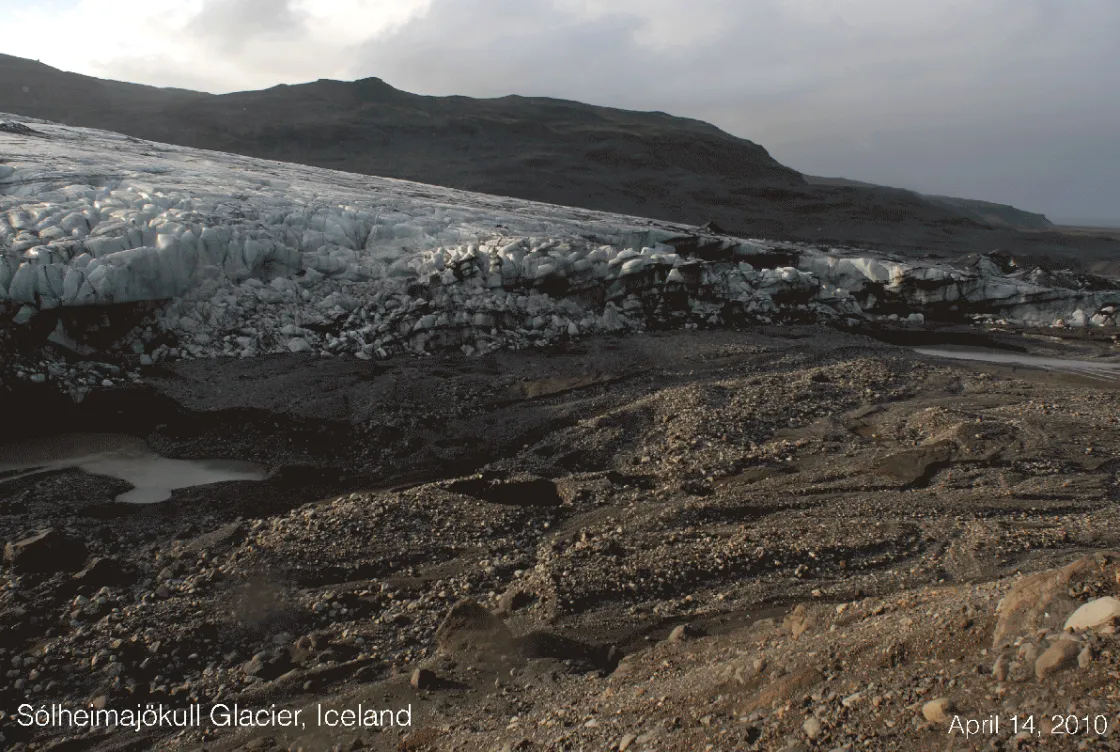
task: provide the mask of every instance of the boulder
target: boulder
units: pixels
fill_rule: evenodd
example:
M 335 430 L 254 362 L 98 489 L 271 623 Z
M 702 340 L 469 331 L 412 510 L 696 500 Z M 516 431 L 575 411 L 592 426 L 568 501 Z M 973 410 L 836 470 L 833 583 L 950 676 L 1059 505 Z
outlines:
M 512 653 L 514 649 L 512 634 L 502 621 L 480 604 L 470 599 L 464 599 L 455 604 L 450 610 L 438 628 L 435 635 L 437 647 L 441 652 L 451 655 L 460 654 L 489 654 L 502 655 Z
M 668 636 L 667 640 L 670 642 L 679 642 L 686 641 L 690 636 L 687 625 L 681 625 L 675 626 Z
M 1063 617 L 1078 608 L 1079 603 L 1070 596 L 1071 584 L 1105 583 L 1115 586 L 1117 571 L 1115 562 L 1120 555 L 1103 553 L 1084 557 L 1060 569 L 1046 571 L 1023 577 L 1006 594 L 997 608 L 998 618 L 993 633 L 993 647 L 998 648 L 1013 641 L 1017 637 L 1045 628 L 1059 631 L 1063 623 Z
M 437 677 L 435 673 L 429 669 L 423 668 L 417 668 L 412 673 L 410 679 L 410 684 L 412 688 L 418 691 L 432 689 L 437 683 Z
M 813 626 L 813 618 L 804 604 L 798 604 L 783 620 L 783 626 L 789 630 L 793 638 L 797 639 L 806 632 Z
M 954 710 L 952 701 L 946 697 L 939 697 L 925 703 L 922 707 L 922 714 L 925 719 L 931 723 L 942 724 L 946 723 L 949 719 Z
M 86 567 L 74 575 L 74 579 L 77 584 L 91 588 L 110 587 L 117 587 L 129 584 L 135 581 L 136 577 L 135 571 L 125 566 L 117 559 L 110 557 L 96 557 Z
M 499 609 L 502 613 L 511 614 L 533 603 L 536 599 L 534 595 L 520 588 L 512 587 L 505 591 L 499 599 Z
M 28 537 L 7 543 L 4 550 L 4 563 L 16 574 L 40 573 L 45 574 L 60 572 L 76 572 L 81 569 L 87 557 L 87 549 L 83 542 L 54 528 L 48 528 Z
M 880 474 L 897 479 L 906 485 L 926 485 L 938 470 L 949 463 L 953 455 L 953 444 L 948 441 L 941 441 L 924 447 L 899 451 L 881 458 L 874 464 L 874 469 Z
M 1078 631 L 1090 629 L 1106 625 L 1120 618 L 1120 600 L 1109 596 L 1096 599 L 1081 606 L 1069 616 L 1064 625 L 1064 629 Z
M 1035 670 L 1036 676 L 1040 681 L 1052 674 L 1072 666 L 1075 662 L 1082 648 L 1080 643 L 1072 639 L 1059 639 L 1040 655 L 1035 662 Z

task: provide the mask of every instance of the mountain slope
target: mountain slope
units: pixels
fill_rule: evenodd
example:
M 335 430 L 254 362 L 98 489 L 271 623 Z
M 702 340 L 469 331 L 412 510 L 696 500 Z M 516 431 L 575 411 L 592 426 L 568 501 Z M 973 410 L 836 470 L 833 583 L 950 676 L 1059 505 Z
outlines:
M 1045 215 L 1022 210 L 1009 205 L 979 200 L 940 195 L 922 194 L 915 191 L 878 185 L 852 179 L 802 175 L 809 184 L 827 186 L 872 189 L 914 196 L 961 213 L 977 222 L 993 226 L 1026 230 L 1049 229 L 1055 226 Z
M 41 63 L 0 55 L 0 110 L 76 125 L 113 130 L 144 139 L 374 175 L 400 178 L 493 194 L 694 224 L 712 221 L 741 235 L 777 237 L 828 244 L 884 248 L 921 255 L 933 250 L 953 255 L 1004 248 L 1032 254 L 1068 251 L 1068 244 L 1114 254 L 1115 242 L 1034 234 L 1027 236 L 992 226 L 972 213 L 904 191 L 809 185 L 799 173 L 778 163 L 760 146 L 698 121 L 654 112 L 632 112 L 553 99 L 512 96 L 495 99 L 421 96 L 400 91 L 375 78 L 351 82 L 327 81 L 218 95 L 106 81 L 59 71 Z
M 803 186 L 800 174 L 775 162 L 761 146 L 725 133 L 708 124 L 658 113 L 636 113 L 544 98 L 508 97 L 486 101 L 461 97 L 428 97 L 402 92 L 374 78 L 349 83 L 326 81 L 223 95 L 210 95 L 99 81 L 16 58 L 0 57 L 0 109 L 75 125 L 102 128 L 157 141 L 204 148 L 540 200 L 568 199 L 568 204 L 609 201 L 609 194 L 619 194 L 610 209 L 648 207 L 665 218 L 665 210 L 696 214 L 698 199 L 673 195 L 706 189 L 731 192 L 750 188 Z

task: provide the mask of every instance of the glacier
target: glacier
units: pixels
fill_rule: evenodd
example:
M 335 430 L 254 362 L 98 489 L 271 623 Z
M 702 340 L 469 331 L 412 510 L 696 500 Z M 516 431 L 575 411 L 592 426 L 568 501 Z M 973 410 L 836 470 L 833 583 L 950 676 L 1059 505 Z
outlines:
M 0 114 L 0 329 L 48 328 L 52 344 L 95 358 L 81 343 L 83 315 L 145 304 L 144 317 L 95 357 L 119 363 L 109 370 L 84 372 L 47 354 L 19 366 L 15 375 L 37 381 L 54 380 L 79 389 L 136 377 L 135 368 L 170 359 L 246 357 L 285 352 L 367 359 L 457 349 L 469 355 L 506 347 L 541 346 L 585 336 L 666 326 L 717 326 L 737 322 L 903 320 L 917 326 L 926 320 L 984 318 L 1034 326 L 1117 326 L 1120 286 L 1110 280 L 1084 281 L 1036 269 L 1019 269 L 984 256 L 970 264 L 919 261 L 861 249 L 831 248 L 709 233 L 701 228 L 149 142 L 119 134 Z

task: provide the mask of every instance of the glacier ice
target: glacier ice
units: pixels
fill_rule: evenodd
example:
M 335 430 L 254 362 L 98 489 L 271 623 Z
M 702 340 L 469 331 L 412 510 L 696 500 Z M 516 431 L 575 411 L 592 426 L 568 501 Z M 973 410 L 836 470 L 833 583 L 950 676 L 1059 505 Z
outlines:
M 1115 285 L 1083 290 L 1039 271 L 1007 273 L 988 258 L 967 266 L 894 258 L 887 254 L 707 235 L 692 227 L 161 144 L 25 118 L 33 130 L 0 133 L 0 327 L 25 324 L 41 317 L 150 301 L 154 313 L 117 343 L 126 361 L 145 365 L 169 358 L 240 357 L 286 352 L 378 358 L 397 353 L 456 348 L 470 354 L 506 347 L 525 347 L 603 332 L 641 330 L 654 322 L 719 324 L 729 315 L 749 320 L 826 319 L 891 315 L 917 325 L 928 319 L 982 315 L 1033 325 L 1116 326 L 1120 295 Z

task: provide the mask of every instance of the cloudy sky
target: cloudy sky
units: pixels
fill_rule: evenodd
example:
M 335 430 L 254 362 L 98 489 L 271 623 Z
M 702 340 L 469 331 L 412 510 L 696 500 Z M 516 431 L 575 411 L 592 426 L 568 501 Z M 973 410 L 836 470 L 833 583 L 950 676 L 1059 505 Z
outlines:
M 1060 219 L 1120 220 L 1120 0 L 0 0 L 0 17 L 5 20 L 0 52 L 36 59 L 59 68 L 107 78 L 220 93 L 328 78 L 380 77 L 397 88 L 427 95 L 542 95 L 632 109 L 659 110 L 710 121 L 727 131 L 763 144 L 778 160 L 801 171 L 1015 204 Z

